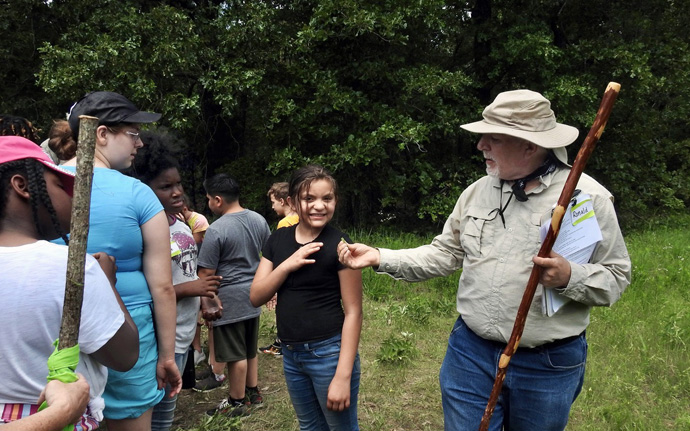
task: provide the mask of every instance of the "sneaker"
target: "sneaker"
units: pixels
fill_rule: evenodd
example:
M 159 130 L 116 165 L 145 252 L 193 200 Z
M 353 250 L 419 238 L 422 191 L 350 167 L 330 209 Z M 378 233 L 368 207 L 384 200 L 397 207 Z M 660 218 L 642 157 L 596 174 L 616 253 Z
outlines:
M 263 407 L 263 401 L 261 393 L 258 387 L 254 388 L 246 388 L 245 404 L 253 408 L 259 408 Z
M 205 413 L 209 416 L 212 416 L 218 414 L 230 417 L 236 417 L 249 416 L 250 414 L 249 408 L 241 401 L 237 401 L 231 402 L 227 399 L 223 399 L 217 407 L 209 410 Z
M 206 356 L 203 350 L 201 352 L 194 350 L 194 365 L 197 366 L 206 359 Z
M 225 379 L 225 375 L 221 380 L 217 380 L 214 374 L 212 373 L 202 380 L 197 381 L 193 389 L 198 392 L 207 392 L 219 387 L 222 385 Z
M 271 345 L 261 348 L 257 350 L 261 353 L 270 354 L 276 356 L 282 356 L 282 349 L 280 345 L 272 344 Z
M 203 380 L 207 378 L 211 375 L 214 374 L 210 365 L 206 365 L 206 367 L 199 371 L 200 370 L 195 370 L 195 380 L 198 381 Z
M 271 349 L 275 346 L 275 343 L 273 343 L 269 345 L 264 347 L 260 347 L 257 349 L 259 353 L 265 353 L 269 354 L 271 353 Z

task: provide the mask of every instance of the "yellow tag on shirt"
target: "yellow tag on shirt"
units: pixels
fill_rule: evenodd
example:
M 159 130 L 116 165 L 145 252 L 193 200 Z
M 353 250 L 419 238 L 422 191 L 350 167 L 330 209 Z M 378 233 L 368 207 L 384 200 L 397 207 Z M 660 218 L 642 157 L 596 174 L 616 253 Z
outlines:
M 593 208 L 593 203 L 589 195 L 582 195 L 574 199 L 571 205 L 571 217 L 572 225 L 576 226 L 583 221 L 595 216 Z

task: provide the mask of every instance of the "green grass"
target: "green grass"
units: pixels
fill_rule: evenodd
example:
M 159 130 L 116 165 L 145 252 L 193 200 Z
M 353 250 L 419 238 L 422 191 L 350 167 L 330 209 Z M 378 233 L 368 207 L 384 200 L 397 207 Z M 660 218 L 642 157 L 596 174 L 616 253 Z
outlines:
M 632 283 L 617 304 L 610 308 L 595 308 L 588 329 L 589 353 L 584 389 L 572 409 L 568 431 L 637 430 L 661 430 L 690 431 L 690 267 L 690 232 L 683 227 L 690 226 L 690 217 L 677 224 L 680 228 L 656 225 L 653 231 L 632 233 L 625 237 L 633 264 Z M 362 377 L 359 406 L 361 430 L 443 430 L 443 421 L 438 376 L 449 332 L 456 317 L 455 298 L 459 274 L 414 284 L 397 281 L 367 269 L 364 273 L 364 321 L 360 346 Z M 204 431 L 230 430 L 241 431 L 297 429 L 296 420 L 285 389 L 280 360 L 260 354 L 260 383 L 264 390 L 266 406 L 245 419 L 232 424 L 213 421 L 200 426 L 203 410 L 220 399 L 226 389 L 218 389 L 210 394 L 183 393 L 178 404 L 182 412 L 176 420 L 177 429 Z M 395 248 L 411 247 L 429 242 L 431 238 L 404 234 L 378 234 L 356 232 L 351 234 L 353 240 L 377 246 Z M 274 334 L 274 313 L 264 311 L 259 344 L 268 344 Z
M 590 348 L 585 387 L 573 409 L 570 430 L 690 430 L 690 289 L 690 269 L 687 262 L 690 257 L 690 234 L 686 229 L 662 227 L 654 231 L 629 235 L 626 240 L 633 264 L 632 282 L 620 301 L 610 309 L 602 308 L 594 310 L 588 333 Z

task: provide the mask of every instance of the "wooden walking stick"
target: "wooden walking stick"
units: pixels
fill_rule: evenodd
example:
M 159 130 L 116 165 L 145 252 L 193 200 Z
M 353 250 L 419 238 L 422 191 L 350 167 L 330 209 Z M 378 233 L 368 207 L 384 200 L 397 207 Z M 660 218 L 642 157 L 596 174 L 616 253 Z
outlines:
M 589 158 L 603 132 L 620 89 L 620 84 L 610 81 L 605 92 L 593 124 L 580 149 L 565 183 L 552 217 L 548 233 L 538 253 L 538 257 L 548 257 L 559 232 L 562 220 L 580 177 Z M 487 431 L 491 417 L 493 413 L 505 378 L 508 365 L 519 344 L 524 329 L 525 323 L 541 274 L 541 267 L 534 265 L 531 272 L 516 318 L 510 339 L 500 358 L 496 377 L 479 429 L 481 431 Z
M 96 136 L 96 130 L 98 126 L 98 118 L 83 115 L 79 117 L 80 121 L 77 154 L 77 164 L 73 195 L 69 250 L 64 303 L 59 339 L 58 350 L 77 345 L 83 295 L 85 265 L 89 223 L 90 206 Z
M 77 164 L 73 192 L 73 197 L 65 291 L 61 324 L 58 340 L 54 343 L 56 348 L 47 361 L 48 372 L 47 381 L 56 380 L 67 383 L 76 381 L 78 376 L 74 373 L 79 361 L 79 353 L 78 340 L 84 284 L 87 241 L 89 228 L 89 222 L 91 189 L 94 166 L 94 156 L 98 118 L 87 116 L 80 116 L 80 123 L 77 152 Z M 73 424 L 65 427 L 62 431 L 70 431 L 75 428 Z M 44 401 L 38 410 L 43 410 L 48 404 Z

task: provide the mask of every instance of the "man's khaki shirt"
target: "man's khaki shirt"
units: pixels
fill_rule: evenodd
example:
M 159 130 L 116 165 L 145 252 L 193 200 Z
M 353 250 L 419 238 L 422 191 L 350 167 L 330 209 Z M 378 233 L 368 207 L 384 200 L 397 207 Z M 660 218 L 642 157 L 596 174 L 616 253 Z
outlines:
M 520 202 L 513 198 L 504 212 L 505 228 L 496 208 L 505 205 L 511 194 L 511 187 L 494 177 L 484 177 L 467 188 L 460 196 L 440 235 L 434 238 L 431 244 L 412 249 L 398 250 L 380 249 L 381 260 L 377 271 L 401 280 L 418 281 L 451 274 L 462 267 L 457 296 L 457 310 L 470 329 L 483 338 L 506 343 L 510 337 L 516 316 L 533 264 L 532 259 L 538 252 L 541 245 L 540 226 L 549 219 L 569 173 L 569 168 L 559 168 L 553 173 L 541 178 L 538 186 L 527 192 L 528 201 Z M 589 314 L 591 306 L 609 306 L 618 300 L 630 281 L 631 264 L 614 209 L 612 195 L 592 178 L 583 173 L 577 187 L 582 193 L 590 195 L 603 238 L 596 247 L 589 263 L 583 265 L 572 263 L 570 283 L 558 292 L 571 299 L 551 318 L 542 313 L 543 286 L 538 287 L 530 309 L 520 347 L 535 347 L 546 343 L 582 333 L 589 323 Z

